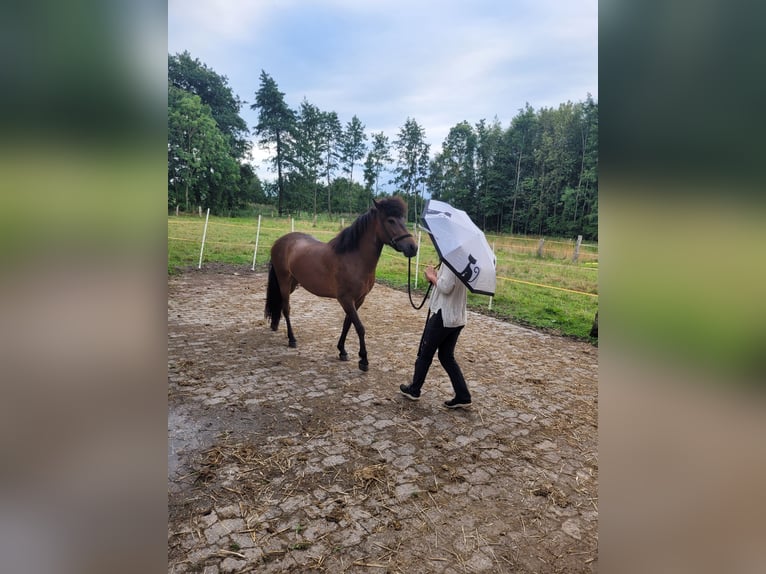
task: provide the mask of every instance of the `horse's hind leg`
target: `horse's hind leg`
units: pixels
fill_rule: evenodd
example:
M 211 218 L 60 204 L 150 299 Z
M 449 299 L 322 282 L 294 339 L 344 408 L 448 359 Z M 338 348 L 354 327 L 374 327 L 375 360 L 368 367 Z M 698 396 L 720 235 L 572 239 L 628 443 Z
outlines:
M 348 361 L 348 355 L 345 349 L 345 341 L 352 322 L 350 317 L 347 315 L 345 316 L 342 332 L 338 342 L 337 347 L 339 351 L 339 359 L 342 361 Z
M 288 343 L 289 347 L 293 348 L 297 348 L 297 342 L 294 335 L 289 317 L 289 312 L 284 313 L 285 320 L 287 328 L 288 339 Z
M 293 348 L 297 347 L 297 342 L 294 335 L 289 315 L 290 315 L 290 305 L 289 298 L 291 293 L 295 290 L 297 283 L 292 279 L 288 282 L 289 288 L 287 289 L 283 289 L 282 294 L 282 313 L 285 319 L 287 329 L 288 343 L 289 347 Z

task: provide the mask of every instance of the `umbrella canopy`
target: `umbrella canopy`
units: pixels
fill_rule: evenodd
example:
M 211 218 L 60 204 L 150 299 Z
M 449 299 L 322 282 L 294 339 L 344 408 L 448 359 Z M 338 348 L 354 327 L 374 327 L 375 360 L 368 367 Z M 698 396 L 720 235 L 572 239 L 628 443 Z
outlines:
M 475 225 L 466 212 L 455 208 L 447 203 L 431 199 L 425 205 L 422 219 L 423 225 L 427 230 L 442 261 L 457 275 L 471 292 L 493 296 L 496 285 L 496 275 L 495 271 L 496 259 L 494 253 L 489 245 L 483 232 Z

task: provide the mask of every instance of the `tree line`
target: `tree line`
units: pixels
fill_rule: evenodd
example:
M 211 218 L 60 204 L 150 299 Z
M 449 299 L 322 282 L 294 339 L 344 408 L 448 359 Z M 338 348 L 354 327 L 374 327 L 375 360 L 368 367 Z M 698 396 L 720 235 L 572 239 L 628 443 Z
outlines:
M 577 236 L 596 241 L 598 233 L 598 105 L 588 93 L 586 101 L 535 110 L 527 103 L 505 129 L 497 118 L 472 124 L 464 120 L 451 128 L 440 149 L 432 155 L 423 126 L 409 116 L 392 142 L 383 132 L 369 133 L 356 114 L 344 125 L 335 111 L 323 111 L 304 98 L 297 109 L 290 108 L 273 77 L 261 70 L 259 88 L 250 107 L 257 112 L 257 122 L 251 132 L 239 113 L 245 103 L 233 93 L 226 78 L 185 52 L 168 57 L 168 208 L 190 211 L 199 206 L 210 207 L 213 213 L 233 215 L 253 204 L 272 204 L 280 215 L 299 211 L 332 215 L 360 213 L 369 208 L 373 196 L 401 194 L 408 203 L 411 221 L 419 218 L 427 197 L 443 200 L 466 212 L 485 230 L 543 236 Z M 277 177 L 274 182 L 261 182 L 248 161 L 251 153 L 250 132 L 255 136 L 257 145 L 270 151 L 269 165 Z

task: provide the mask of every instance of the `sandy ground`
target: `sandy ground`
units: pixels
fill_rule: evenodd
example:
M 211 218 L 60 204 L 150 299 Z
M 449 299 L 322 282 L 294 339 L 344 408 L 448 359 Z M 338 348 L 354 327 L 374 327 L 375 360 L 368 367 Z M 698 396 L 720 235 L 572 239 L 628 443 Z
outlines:
M 370 368 L 365 374 L 356 367 L 357 338 L 352 329 L 346 344 L 351 361 L 339 362 L 335 347 L 344 315 L 336 301 L 318 298 L 299 288 L 292 296 L 292 319 L 299 348 L 288 348 L 284 323 L 273 333 L 263 319 L 266 275 L 240 267 L 213 266 L 168 278 L 168 506 L 168 572 L 447 572 L 596 572 L 598 562 L 597 349 L 590 344 L 538 332 L 471 312 L 456 351 L 473 396 L 473 409 L 450 411 L 441 406 L 452 394 L 448 378 L 436 359 L 419 402 L 408 401 L 398 393 L 398 384 L 409 381 L 427 309 L 413 310 L 406 294 L 377 284 L 359 312 L 366 329 Z

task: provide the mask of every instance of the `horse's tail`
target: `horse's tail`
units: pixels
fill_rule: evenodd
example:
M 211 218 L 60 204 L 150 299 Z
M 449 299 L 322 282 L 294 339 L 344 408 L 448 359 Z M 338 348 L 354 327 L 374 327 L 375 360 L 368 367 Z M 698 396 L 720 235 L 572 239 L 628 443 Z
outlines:
M 282 311 L 282 305 L 283 301 L 281 292 L 276 273 L 272 262 L 270 266 L 267 289 L 265 308 L 265 318 L 270 320 L 271 329 L 275 332 L 278 328 Z

